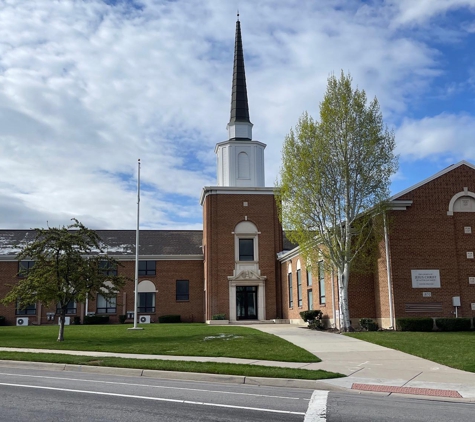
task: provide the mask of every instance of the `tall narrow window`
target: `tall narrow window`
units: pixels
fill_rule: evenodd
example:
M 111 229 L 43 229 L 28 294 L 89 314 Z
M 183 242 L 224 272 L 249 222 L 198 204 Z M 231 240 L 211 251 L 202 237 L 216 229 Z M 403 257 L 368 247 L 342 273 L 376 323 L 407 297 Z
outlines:
M 238 155 L 238 179 L 249 179 L 250 177 L 250 162 L 248 154 L 244 152 L 240 152 Z
M 254 261 L 254 239 L 250 239 L 240 238 L 239 241 L 239 261 Z
M 311 267 L 307 267 L 306 271 L 307 279 L 307 286 L 312 286 L 312 274 Z
M 324 269 L 324 265 L 322 260 L 318 264 L 318 268 L 319 288 L 319 302 L 320 304 L 324 304 L 326 303 L 325 292 L 325 284 Z
M 303 300 L 302 299 L 302 286 L 301 273 L 301 269 L 298 269 L 297 272 L 297 291 L 298 305 L 301 309 Z
M 308 310 L 313 310 L 313 296 L 312 289 L 309 289 L 307 292 L 307 298 L 308 306 Z
M 289 308 L 292 308 L 293 306 L 293 296 L 292 279 L 292 273 L 289 273 L 288 276 L 288 285 L 289 303 Z
M 176 280 L 176 301 L 188 301 L 189 299 L 189 280 Z
M 154 313 L 155 311 L 155 296 L 156 296 L 155 292 L 139 292 L 138 295 L 138 313 Z

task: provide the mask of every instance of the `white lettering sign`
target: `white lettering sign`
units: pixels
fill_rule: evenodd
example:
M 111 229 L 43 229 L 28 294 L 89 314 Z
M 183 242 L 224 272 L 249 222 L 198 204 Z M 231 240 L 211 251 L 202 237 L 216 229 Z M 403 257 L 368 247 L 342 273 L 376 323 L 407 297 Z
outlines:
M 411 270 L 412 280 L 412 288 L 441 288 L 440 281 L 440 274 L 439 270 Z

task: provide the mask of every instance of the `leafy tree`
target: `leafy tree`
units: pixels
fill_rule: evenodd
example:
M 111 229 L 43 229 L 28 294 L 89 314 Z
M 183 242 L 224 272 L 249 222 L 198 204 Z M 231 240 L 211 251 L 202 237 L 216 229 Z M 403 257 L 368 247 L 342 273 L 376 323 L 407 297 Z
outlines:
M 383 214 L 389 195 L 390 176 L 398 169 L 398 157 L 394 154 L 395 136 L 384 125 L 378 102 L 376 98 L 368 104 L 364 90 L 352 89 L 352 77 L 341 72 L 340 79 L 330 75 L 324 98 L 320 105 L 320 120 L 316 121 L 305 112 L 285 139 L 282 155 L 282 166 L 280 172 L 279 191 L 282 223 L 291 241 L 299 244 L 303 255 L 312 262 L 323 258 L 327 266 L 337 270 L 339 284 L 341 329 L 345 331 L 351 330 L 348 303 L 348 288 L 350 269 L 357 266 L 357 258 L 366 259 L 368 251 L 372 249 L 369 244 L 374 237 L 375 216 Z
M 64 328 L 65 316 L 70 302 L 84 302 L 88 296 L 95 296 L 98 292 L 106 297 L 113 297 L 126 282 L 126 278 L 121 276 L 107 275 L 106 268 L 117 268 L 118 262 L 104 253 L 99 236 L 93 231 L 87 228 L 77 220 L 73 218 L 74 224 L 58 228 L 52 227 L 45 229 L 37 228 L 35 239 L 30 243 L 25 245 L 17 257 L 18 261 L 27 260 L 34 261 L 34 265 L 26 271 L 19 271 L 22 276 L 1 302 L 6 303 L 17 302 L 20 309 L 39 301 L 46 306 L 54 305 L 60 309 L 59 314 L 60 320 L 58 341 L 64 341 Z

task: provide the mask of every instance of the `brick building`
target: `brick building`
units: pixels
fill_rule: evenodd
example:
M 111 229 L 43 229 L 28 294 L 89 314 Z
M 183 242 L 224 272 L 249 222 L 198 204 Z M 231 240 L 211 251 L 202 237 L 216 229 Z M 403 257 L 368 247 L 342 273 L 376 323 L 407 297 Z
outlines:
M 248 321 L 300 322 L 299 312 L 308 309 L 321 309 L 329 325 L 338 325 L 338 293 L 336 273 L 321 263 L 308 267 L 300 255 L 299 248 L 288 244 L 279 221 L 273 188 L 264 185 L 264 152 L 266 145 L 252 139 L 252 125 L 249 114 L 240 24 L 237 20 L 230 122 L 227 126 L 229 139 L 216 145 L 218 185 L 203 187 L 200 201 L 203 208 L 203 231 L 140 230 L 138 302 L 139 322 L 156 322 L 161 315 L 179 314 L 183 321 L 205 322 L 220 314 L 229 322 Z M 475 165 L 461 161 L 393 197 L 386 221 L 391 222 L 379 245 L 373 268 L 366 274 L 350 274 L 349 305 L 353 325 L 361 318 L 372 318 L 384 327 L 394 327 L 396 318 L 406 316 L 468 316 L 475 316 L 475 237 Z M 17 261 L 16 257 L 22 243 L 33 238 L 34 232 L 26 230 L 0 230 L 0 298 L 18 277 L 20 265 L 27 267 L 35 263 Z M 116 298 L 107 299 L 99 295 L 85 303 L 71 303 L 67 315 L 81 318 L 88 313 L 109 315 L 113 323 L 134 309 L 134 282 L 130 281 Z M 97 230 L 107 252 L 122 262 L 117 271 L 133 280 L 135 271 L 135 230 Z M 0 313 L 10 325 L 43 324 L 57 324 L 56 308 L 46 309 L 39 302 L 24 309 L 0 304 Z

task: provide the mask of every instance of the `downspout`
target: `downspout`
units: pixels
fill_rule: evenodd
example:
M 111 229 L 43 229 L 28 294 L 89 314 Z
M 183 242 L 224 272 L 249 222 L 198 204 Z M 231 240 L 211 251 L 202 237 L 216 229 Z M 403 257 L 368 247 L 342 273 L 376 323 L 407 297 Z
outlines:
M 387 226 L 386 214 L 384 211 L 383 215 L 385 246 L 385 250 L 387 271 L 388 293 L 390 320 L 391 326 L 388 328 L 395 330 L 394 317 L 394 307 L 392 289 L 392 279 L 391 266 L 389 254 L 389 239 L 388 235 Z

